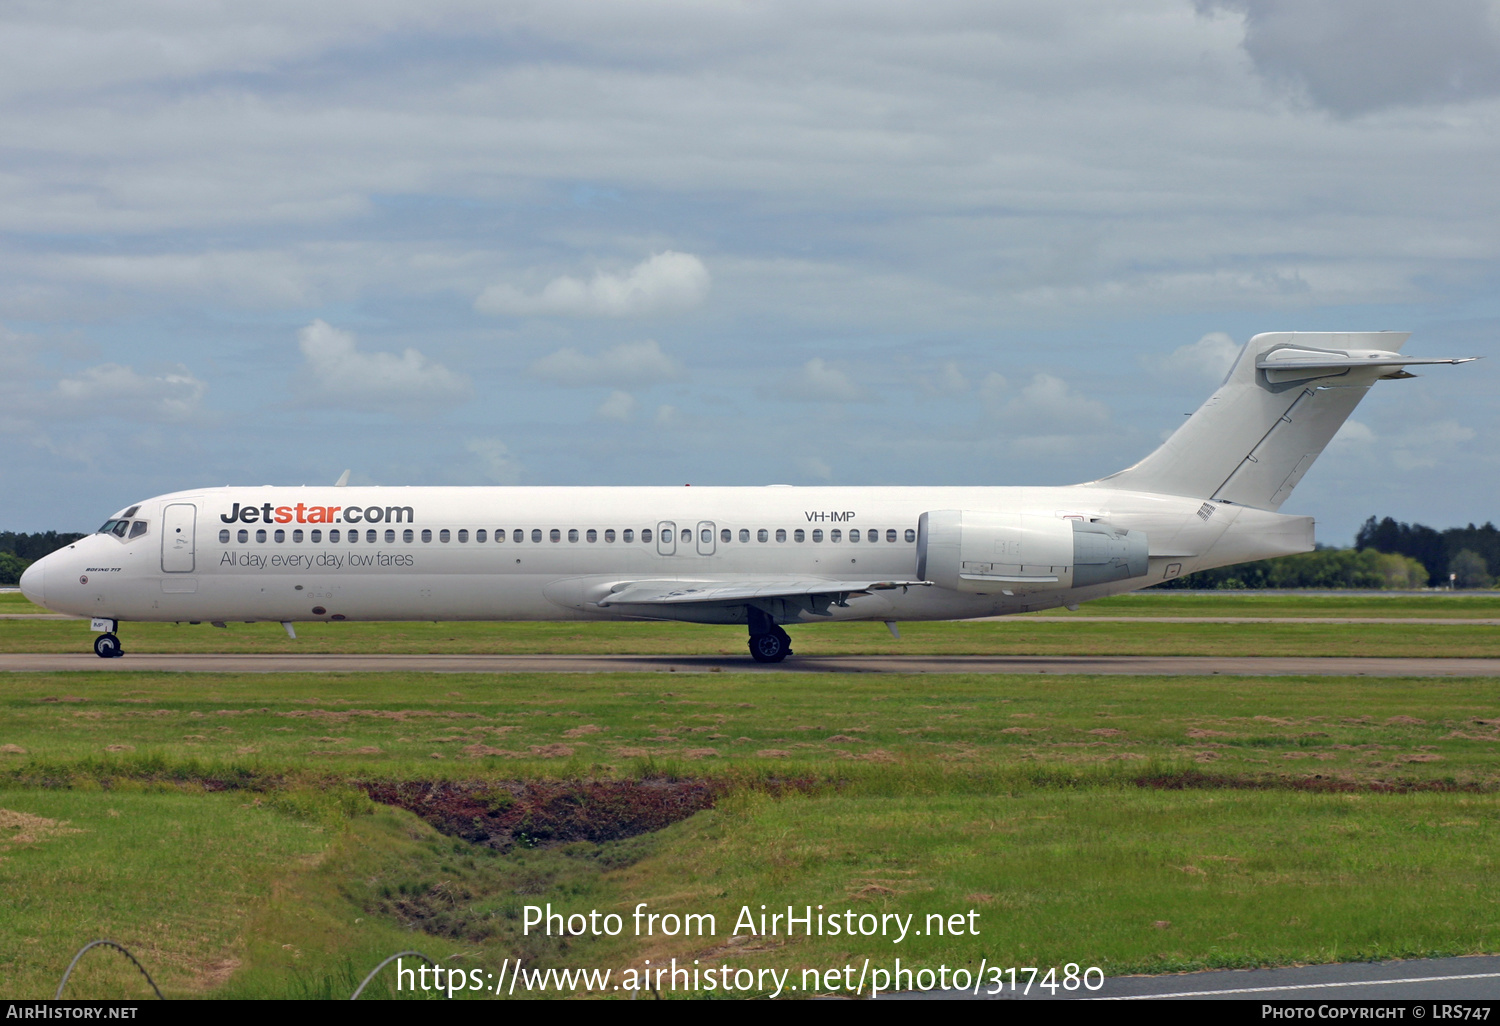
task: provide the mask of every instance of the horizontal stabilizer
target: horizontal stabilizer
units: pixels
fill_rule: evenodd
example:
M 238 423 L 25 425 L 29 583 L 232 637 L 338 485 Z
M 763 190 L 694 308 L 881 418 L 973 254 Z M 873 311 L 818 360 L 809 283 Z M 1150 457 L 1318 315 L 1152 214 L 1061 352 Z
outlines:
M 926 581 L 862 581 L 802 579 L 761 580 L 748 581 L 646 581 L 623 583 L 595 603 L 600 606 L 631 605 L 666 605 L 692 603 L 743 603 L 751 600 L 822 595 L 852 595 L 899 588 L 930 586 Z
M 1479 357 L 1447 358 L 1404 356 L 1396 352 L 1378 351 L 1330 351 L 1292 345 L 1273 349 L 1262 354 L 1255 364 L 1256 369 L 1266 372 L 1268 383 L 1277 384 L 1326 377 L 1341 376 L 1358 368 L 1376 368 L 1383 367 L 1400 368 L 1410 365 L 1451 365 L 1472 362 Z

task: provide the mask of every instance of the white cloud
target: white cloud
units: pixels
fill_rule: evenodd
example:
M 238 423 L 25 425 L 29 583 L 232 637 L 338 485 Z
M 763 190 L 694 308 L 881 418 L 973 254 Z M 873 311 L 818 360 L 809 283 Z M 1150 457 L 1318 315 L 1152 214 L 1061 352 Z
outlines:
M 781 396 L 795 400 L 838 403 L 863 401 L 872 398 L 868 392 L 849 378 L 846 372 L 829 364 L 820 356 L 807 361 L 799 372 L 788 376 L 775 392 Z
M 1307 99 L 1338 114 L 1351 116 L 1393 106 L 1467 101 L 1500 93 L 1500 22 L 1495 5 L 1487 0 L 1426 0 L 1422 4 L 1390 0 L 1198 0 L 1199 11 L 1226 9 L 1244 14 L 1244 48 L 1263 76 L 1302 93 Z
M 1210 381 L 1216 384 L 1222 381 L 1228 373 L 1242 347 L 1225 332 L 1210 332 L 1194 342 L 1180 347 L 1163 357 L 1141 356 L 1141 362 L 1148 368 L 1175 378 L 1186 378 Z
M 660 426 L 668 426 L 677 422 L 679 418 L 679 412 L 675 406 L 664 404 L 657 407 L 654 417 L 655 423 Z
M 131 420 L 174 422 L 189 420 L 198 413 L 207 386 L 186 368 L 179 365 L 158 375 L 144 375 L 127 366 L 110 363 L 89 367 L 75 375 L 58 380 L 54 393 L 57 400 L 73 416 L 113 416 Z
M 298 331 L 299 345 L 304 356 L 307 377 L 298 379 L 297 388 L 307 403 L 370 411 L 388 412 L 405 417 L 440 410 L 471 397 L 469 380 L 426 358 L 413 347 L 399 355 L 383 352 L 363 353 L 358 350 L 355 336 L 318 319 Z
M 1075 391 L 1062 379 L 1046 373 L 1039 373 L 1013 397 L 997 405 L 998 398 L 1004 394 L 999 388 L 987 389 L 985 393 L 993 411 L 1003 418 L 1030 432 L 1063 436 L 1077 434 L 1104 425 L 1109 419 L 1109 409 L 1102 403 L 1088 398 Z M 992 374 L 996 385 L 1003 385 L 1004 379 Z
M 822 459 L 814 456 L 804 456 L 797 459 L 796 464 L 799 471 L 804 477 L 819 481 L 830 481 L 833 476 L 833 471 L 829 464 Z
M 708 291 L 712 279 L 699 257 L 669 250 L 652 256 L 621 275 L 599 272 L 587 282 L 566 275 L 549 282 L 538 294 L 528 295 L 508 283 L 495 284 L 486 289 L 475 302 L 475 309 L 481 313 L 501 315 L 543 315 L 585 317 L 624 317 L 687 309 L 701 304 Z
M 637 400 L 631 394 L 623 391 L 615 390 L 596 408 L 595 413 L 598 418 L 624 422 L 629 421 L 633 416 L 637 406 Z
M 497 484 L 507 485 L 514 484 L 519 480 L 521 469 L 520 465 L 510 452 L 505 443 L 497 439 L 488 438 L 470 439 L 466 444 L 466 450 L 477 458 L 482 472 L 487 479 Z
M 571 348 L 564 348 L 533 363 L 530 370 L 536 376 L 563 386 L 642 386 L 683 377 L 684 371 L 680 364 L 662 351 L 655 340 L 623 343 L 596 355 L 585 354 Z
M 965 394 L 970 390 L 971 384 L 960 369 L 956 361 L 949 360 L 945 362 L 935 374 L 922 376 L 919 380 L 924 390 L 930 394 L 955 396 Z
M 1392 452 L 1392 460 L 1398 469 L 1405 471 L 1435 467 L 1446 464 L 1456 468 L 1464 463 L 1454 451 L 1477 436 L 1475 430 L 1450 419 L 1412 427 L 1398 438 Z
M 981 400 L 993 408 L 999 408 L 1009 393 L 1010 386 L 1008 380 L 1002 375 L 997 372 L 990 372 L 982 379 L 978 390 Z
M 1330 441 L 1330 447 L 1337 446 L 1365 446 L 1377 440 L 1377 436 L 1373 429 L 1363 422 L 1353 419 L 1347 419 Z

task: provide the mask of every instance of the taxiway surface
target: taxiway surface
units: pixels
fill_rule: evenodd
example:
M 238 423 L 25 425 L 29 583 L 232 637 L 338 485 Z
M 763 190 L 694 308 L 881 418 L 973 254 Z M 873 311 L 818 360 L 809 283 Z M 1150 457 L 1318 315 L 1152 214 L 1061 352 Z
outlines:
M 1175 656 L 914 656 L 795 656 L 780 664 L 758 664 L 746 656 L 570 655 L 128 654 L 118 659 L 101 659 L 90 653 L 38 654 L 0 654 L 0 671 L 27 672 L 129 671 L 246 673 L 309 672 L 589 673 L 656 672 L 930 673 L 1251 676 L 1500 677 L 1500 658 L 1249 657 Z

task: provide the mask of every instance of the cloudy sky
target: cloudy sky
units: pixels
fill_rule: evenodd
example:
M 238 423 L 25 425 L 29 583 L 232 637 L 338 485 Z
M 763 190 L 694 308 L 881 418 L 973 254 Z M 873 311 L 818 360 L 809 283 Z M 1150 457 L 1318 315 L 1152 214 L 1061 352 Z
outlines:
M 1488 0 L 1122 0 L 1104 5 L 1031 2 L 572 2 L 21 2 L 0 9 L 0 530 L 88 529 L 132 499 L 196 485 L 333 482 L 396 484 L 1049 484 L 1091 479 L 1134 462 L 1207 395 L 1235 347 L 1257 331 L 1406 329 L 1413 354 L 1494 356 L 1500 332 L 1500 7 Z M 1286 507 L 1318 516 L 1321 540 L 1345 544 L 1370 513 L 1443 525 L 1497 518 L 1497 366 L 1490 360 L 1378 387 Z

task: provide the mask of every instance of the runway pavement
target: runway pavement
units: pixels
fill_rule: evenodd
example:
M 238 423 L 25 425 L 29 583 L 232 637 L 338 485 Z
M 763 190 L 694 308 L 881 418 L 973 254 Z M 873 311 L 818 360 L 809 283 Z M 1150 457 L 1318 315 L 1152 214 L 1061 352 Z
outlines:
M 1500 956 L 1465 957 L 1366 963 L 1345 963 L 1272 969 L 1215 971 L 1185 974 L 1107 978 L 1097 991 L 1057 991 L 1055 999 L 1048 991 L 1033 987 L 1029 995 L 1010 991 L 994 994 L 953 991 L 906 992 L 885 999 L 932 1000 L 994 999 L 1195 1000 L 1235 1000 L 1265 1002 L 1421 1001 L 1493 1003 L 1500 995 Z
M 132 671 L 250 673 L 305 672 L 593 673 L 660 672 L 924 673 L 1287 676 L 1439 676 L 1500 677 L 1500 658 L 1224 657 L 1116 656 L 793 656 L 782 664 L 758 664 L 744 656 L 598 655 L 435 655 L 129 654 L 119 659 L 101 659 L 90 653 L 0 655 L 0 671 L 23 672 Z

